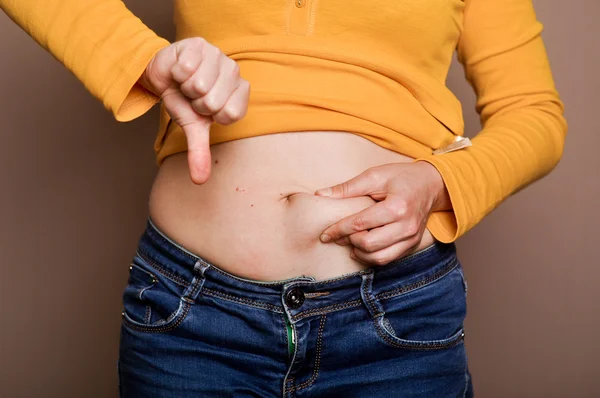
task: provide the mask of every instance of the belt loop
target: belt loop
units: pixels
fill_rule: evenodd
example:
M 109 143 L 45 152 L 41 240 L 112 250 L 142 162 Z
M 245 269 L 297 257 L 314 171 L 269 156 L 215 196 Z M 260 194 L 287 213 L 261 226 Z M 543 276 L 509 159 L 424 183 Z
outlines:
M 197 260 L 193 267 L 194 276 L 192 281 L 185 291 L 183 295 L 183 299 L 191 303 L 195 301 L 204 283 L 205 279 L 204 275 L 205 271 L 210 265 L 200 260 Z
M 369 272 L 361 275 L 362 279 L 361 288 L 361 297 L 371 317 L 374 318 L 384 315 L 384 311 L 381 303 L 377 300 L 373 294 L 372 289 L 372 285 L 374 277 L 374 272 L 372 268 Z
M 200 277 L 204 277 L 204 272 L 205 274 L 206 269 L 210 267 L 210 265 L 200 259 L 198 259 L 194 265 L 193 270 L 194 273 L 200 275 Z

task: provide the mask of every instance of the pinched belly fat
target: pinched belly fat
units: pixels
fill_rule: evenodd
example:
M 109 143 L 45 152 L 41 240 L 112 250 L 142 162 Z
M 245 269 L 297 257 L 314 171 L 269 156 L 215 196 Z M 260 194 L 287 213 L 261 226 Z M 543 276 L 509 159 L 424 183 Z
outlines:
M 346 181 L 370 167 L 394 161 L 408 161 L 397 154 L 383 149 L 363 139 L 359 142 L 350 134 L 325 135 L 310 149 L 311 141 L 286 146 L 288 134 L 276 134 L 271 137 L 259 137 L 220 144 L 211 149 L 213 157 L 213 168 L 206 184 L 196 185 L 190 181 L 185 153 L 173 155 L 166 159 L 157 176 L 150 197 L 150 215 L 155 225 L 167 236 L 180 245 L 226 271 L 243 278 L 265 281 L 280 280 L 302 275 L 321 280 L 360 270 L 368 266 L 349 257 L 352 247 L 320 242 L 319 236 L 327 227 L 376 203 L 370 196 L 362 196 L 342 199 L 315 196 L 314 192 L 318 189 Z M 253 148 L 258 139 L 274 143 L 273 154 L 268 156 L 264 141 L 259 148 Z M 427 230 L 418 249 L 433 244 L 433 238 Z M 296 141 L 315 139 L 302 132 Z M 361 156 L 345 157 L 345 153 L 357 153 Z M 323 143 L 327 139 L 340 142 Z M 341 144 L 350 146 L 340 150 Z

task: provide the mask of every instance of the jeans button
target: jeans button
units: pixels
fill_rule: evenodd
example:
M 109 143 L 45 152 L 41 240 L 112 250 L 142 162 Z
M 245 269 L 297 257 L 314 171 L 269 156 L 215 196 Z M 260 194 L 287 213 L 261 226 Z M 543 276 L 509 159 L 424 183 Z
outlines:
M 290 308 L 295 309 L 299 308 L 303 303 L 305 298 L 303 293 L 300 289 L 296 288 L 291 288 L 286 294 L 285 299 L 286 303 Z

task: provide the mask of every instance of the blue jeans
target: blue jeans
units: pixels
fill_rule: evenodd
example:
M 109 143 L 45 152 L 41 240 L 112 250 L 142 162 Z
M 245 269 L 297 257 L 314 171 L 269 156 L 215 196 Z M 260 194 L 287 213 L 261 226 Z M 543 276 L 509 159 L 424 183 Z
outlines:
M 257 397 L 341 397 L 345 398 L 472 397 L 472 386 L 465 349 L 463 323 L 466 313 L 466 283 L 453 244 L 436 243 L 418 252 L 387 264 L 321 281 L 305 276 L 276 281 L 259 281 L 240 278 L 191 253 L 165 236 L 149 219 L 130 267 L 129 277 L 123 296 L 123 309 L 118 365 L 120 398 Z

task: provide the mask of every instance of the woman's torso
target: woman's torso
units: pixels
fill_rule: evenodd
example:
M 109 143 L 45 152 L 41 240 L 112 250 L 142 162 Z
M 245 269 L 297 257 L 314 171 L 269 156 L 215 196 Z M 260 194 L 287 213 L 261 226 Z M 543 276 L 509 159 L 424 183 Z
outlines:
M 195 185 L 189 177 L 187 153 L 183 152 L 167 157 L 159 170 L 150 194 L 149 209 L 152 220 L 157 227 L 170 238 L 187 249 L 231 273 L 244 278 L 259 280 L 278 280 L 303 275 L 321 280 L 356 271 L 367 266 L 348 257 L 352 247 L 320 242 L 319 236 L 327 227 L 374 204 L 374 200 L 367 196 L 339 199 L 314 196 L 315 190 L 343 182 L 374 166 L 395 162 L 411 162 L 411 158 L 381 147 L 357 135 L 343 132 L 292 132 L 266 135 L 230 141 L 211 146 L 212 168 L 210 178 L 205 184 Z M 426 230 L 421 242 L 414 250 L 419 250 L 435 242 L 433 236 Z

